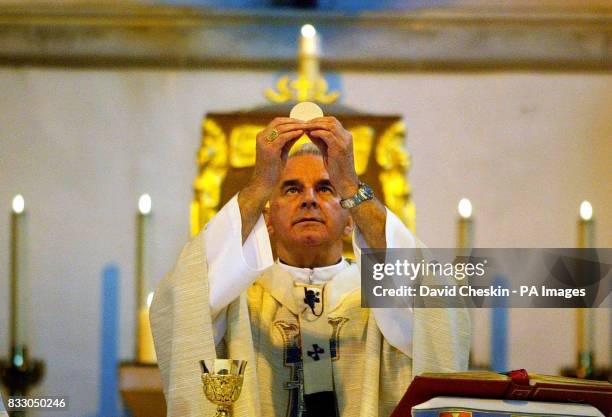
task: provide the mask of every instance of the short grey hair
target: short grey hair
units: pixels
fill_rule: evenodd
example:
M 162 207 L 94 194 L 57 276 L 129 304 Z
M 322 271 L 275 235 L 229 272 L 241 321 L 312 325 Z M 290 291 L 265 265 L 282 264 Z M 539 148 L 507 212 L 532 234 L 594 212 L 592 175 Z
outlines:
M 306 155 L 311 155 L 315 156 L 324 157 L 323 156 L 320 150 L 316 145 L 311 142 L 307 142 L 298 147 L 297 150 L 290 153 L 289 158 Z

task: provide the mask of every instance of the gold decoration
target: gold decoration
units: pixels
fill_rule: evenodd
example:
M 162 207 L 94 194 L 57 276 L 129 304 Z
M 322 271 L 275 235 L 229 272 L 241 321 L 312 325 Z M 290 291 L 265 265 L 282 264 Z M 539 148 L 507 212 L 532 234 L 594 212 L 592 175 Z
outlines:
M 351 127 L 349 130 L 353 137 L 353 143 L 355 164 L 355 168 L 357 175 L 362 175 L 366 172 L 367 168 L 373 141 L 374 141 L 374 130 L 372 127 L 365 125 L 358 125 L 360 126 Z
M 397 121 L 390 126 L 381 136 L 376 152 L 376 161 L 382 168 L 388 170 L 400 167 L 407 171 L 410 169 L 410 157 L 403 145 L 405 138 L 405 127 L 402 121 Z
M 298 76 L 294 81 L 288 76 L 284 76 L 279 79 L 276 86 L 277 92 L 270 88 L 266 89 L 264 93 L 267 99 L 274 103 L 285 103 L 293 101 L 298 102 L 308 101 L 317 102 L 324 104 L 330 104 L 334 103 L 339 99 L 340 93 L 337 91 L 329 91 L 329 86 L 325 78 L 320 75 L 319 64 L 319 42 L 315 28 L 310 25 L 306 25 L 302 28 L 298 46 Z
M 384 199 L 385 204 L 404 222 L 409 229 L 415 232 L 415 209 L 413 201 L 411 199 L 411 187 L 406 176 L 411 164 L 410 159 L 410 155 L 404 147 L 405 129 L 403 122 L 399 121 L 392 125 L 382 134 L 376 150 L 376 160 L 382 169 L 379 175 L 379 179 L 383 189 Z
M 337 91 L 333 91 L 329 92 L 329 86 L 327 82 L 324 78 L 320 77 L 314 80 L 300 75 L 298 78 L 292 81 L 289 76 L 284 76 L 279 79 L 276 86 L 277 91 L 271 88 L 265 89 L 265 97 L 273 103 L 280 103 L 309 101 L 318 102 L 324 104 L 330 104 L 335 103 L 339 98 L 341 94 Z
M 231 417 L 231 405 L 237 401 L 241 393 L 243 382 L 244 373 L 247 361 L 243 360 L 219 359 L 215 359 L 210 361 L 200 361 L 202 372 L 201 376 L 203 391 L 208 400 L 217 405 L 215 417 Z
M 254 166 L 255 162 L 256 138 L 257 134 L 265 128 L 265 126 L 250 124 L 245 124 L 234 127 L 231 131 L 229 143 L 230 145 L 230 166 L 236 168 L 242 168 Z
M 275 129 L 274 129 L 267 135 L 266 139 L 268 142 L 272 142 L 276 140 L 278 138 L 279 134 L 279 132 Z
M 229 139 L 216 121 L 211 118 L 206 118 L 203 124 L 203 133 L 202 144 L 198 154 L 198 174 L 193 185 L 195 195 L 190 210 L 192 236 L 196 235 L 209 220 L 214 216 L 221 205 L 221 191 L 229 168 L 248 168 L 255 165 L 255 147 L 256 135 L 265 127 L 257 122 L 236 125 L 229 129 Z M 399 121 L 394 123 L 385 130 L 377 141 L 375 128 L 367 124 L 356 124 L 349 128 L 354 140 L 355 166 L 358 175 L 364 176 L 370 169 L 377 173 L 382 190 L 381 200 L 414 232 L 415 227 L 415 208 L 411 198 L 411 186 L 406 176 L 411 164 L 410 156 L 404 147 L 405 129 L 403 122 Z M 310 141 L 304 134 L 294 146 L 291 153 L 295 152 L 302 144 Z M 372 149 L 375 145 L 375 165 L 369 168 Z
M 198 155 L 198 175 L 193 184 L 194 192 L 194 199 L 190 207 L 191 225 L 191 235 L 195 236 L 201 229 L 215 214 L 220 201 L 221 191 L 221 186 L 227 172 L 227 165 L 228 155 L 226 137 L 221 127 L 212 119 L 206 118 L 203 124 L 203 134 L 202 143 Z

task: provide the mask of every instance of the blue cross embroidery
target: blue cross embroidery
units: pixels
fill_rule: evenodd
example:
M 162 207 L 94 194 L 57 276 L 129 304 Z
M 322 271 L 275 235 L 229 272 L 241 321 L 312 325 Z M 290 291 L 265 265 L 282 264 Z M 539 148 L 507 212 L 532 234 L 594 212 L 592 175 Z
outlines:
M 316 361 L 320 360 L 320 358 L 319 354 L 323 354 L 324 353 L 324 349 L 321 348 L 317 345 L 319 344 L 313 344 L 313 351 L 307 351 L 308 356 L 312 358 L 312 359 Z

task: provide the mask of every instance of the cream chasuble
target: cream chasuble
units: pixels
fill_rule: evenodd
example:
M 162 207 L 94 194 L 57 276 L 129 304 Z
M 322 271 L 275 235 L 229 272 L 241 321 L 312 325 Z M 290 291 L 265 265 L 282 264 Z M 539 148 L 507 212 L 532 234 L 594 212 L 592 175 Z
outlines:
M 224 340 L 215 350 L 213 323 L 210 311 L 204 232 L 185 245 L 174 270 L 163 279 L 156 292 L 151 311 L 151 322 L 169 416 L 177 417 L 214 415 L 214 406 L 204 397 L 201 386 L 199 360 L 218 356 L 248 360 L 242 394 L 234 407 L 234 417 L 273 417 L 296 416 L 300 407 L 298 382 L 301 358 L 307 360 L 316 358 L 318 350 L 329 348 L 333 383 L 341 417 L 362 417 L 389 416 L 414 376 L 422 372 L 449 372 L 466 369 L 469 343 L 469 320 L 466 310 L 419 308 L 412 311 L 412 353 L 408 355 L 389 344 L 381 332 L 375 311 L 360 308 L 359 273 L 356 265 L 347 265 L 325 286 L 320 296 L 324 297 L 324 321 L 319 323 L 319 328 L 328 327 L 329 340 L 320 347 L 309 349 L 304 356 L 300 336 L 300 310 L 308 309 L 297 295 L 291 274 L 277 265 L 269 268 L 227 308 L 227 327 Z
M 0 395 L 0 417 L 8 417 L 8 415 L 4 407 L 3 399 L 2 398 L 1 393 Z

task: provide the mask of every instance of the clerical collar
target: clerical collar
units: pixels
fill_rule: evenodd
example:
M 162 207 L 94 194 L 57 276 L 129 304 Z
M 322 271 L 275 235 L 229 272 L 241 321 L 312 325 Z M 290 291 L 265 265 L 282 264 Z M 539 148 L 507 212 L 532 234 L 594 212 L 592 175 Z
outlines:
M 324 267 L 310 268 L 301 268 L 285 264 L 279 260 L 277 260 L 277 264 L 283 269 L 290 273 L 294 278 L 297 281 L 308 284 L 321 284 L 329 281 L 341 271 L 349 265 L 347 261 L 343 258 L 336 264 Z

